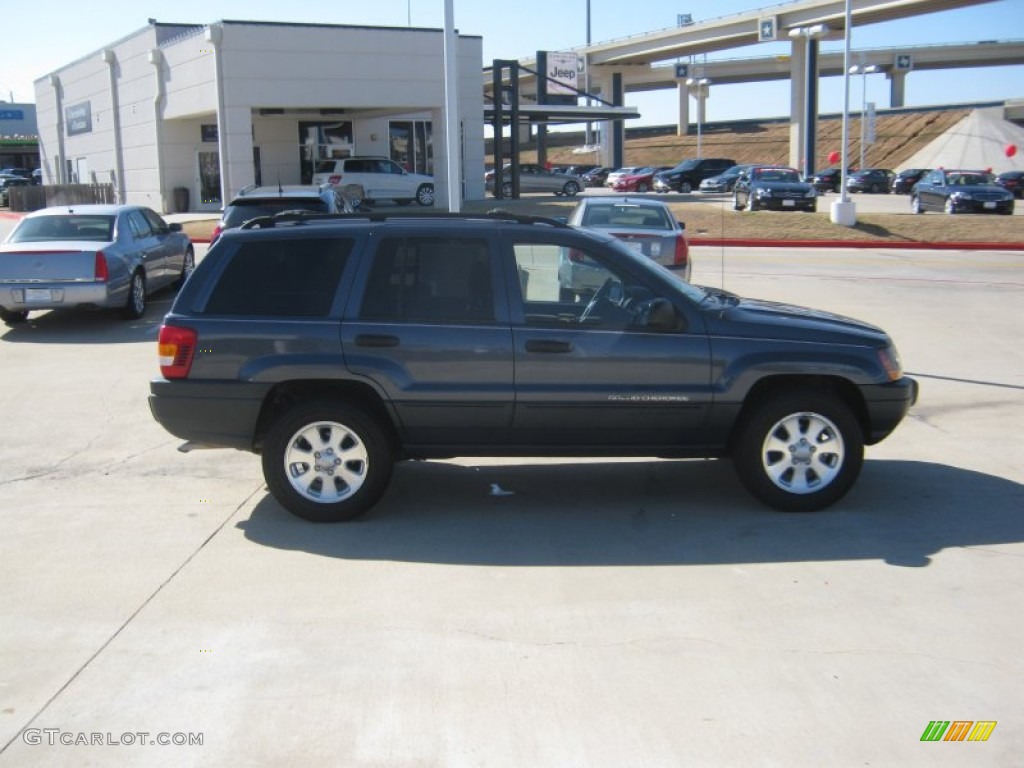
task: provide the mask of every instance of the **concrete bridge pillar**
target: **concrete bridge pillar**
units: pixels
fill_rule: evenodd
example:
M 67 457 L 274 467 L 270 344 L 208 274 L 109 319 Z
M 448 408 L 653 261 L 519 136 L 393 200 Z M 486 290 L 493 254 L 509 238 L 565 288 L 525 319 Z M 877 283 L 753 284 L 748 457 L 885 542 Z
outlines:
M 677 136 L 686 136 L 689 132 L 689 90 L 684 78 L 677 81 L 678 111 Z
M 903 107 L 905 103 L 905 82 L 907 70 L 893 70 L 888 71 L 886 74 L 890 82 L 890 101 L 889 106 L 893 108 Z

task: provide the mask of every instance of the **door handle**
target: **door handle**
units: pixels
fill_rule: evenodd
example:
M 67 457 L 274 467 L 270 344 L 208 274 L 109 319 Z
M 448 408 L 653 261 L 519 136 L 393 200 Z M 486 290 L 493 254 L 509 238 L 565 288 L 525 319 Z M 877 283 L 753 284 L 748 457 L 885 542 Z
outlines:
M 398 337 L 390 335 L 360 334 L 355 337 L 355 345 L 361 347 L 374 347 L 378 348 L 391 347 L 395 347 L 399 345 L 400 341 Z
M 534 339 L 526 341 L 525 347 L 528 352 L 547 353 L 567 353 L 572 351 L 572 346 L 570 342 L 555 340 L 543 340 Z

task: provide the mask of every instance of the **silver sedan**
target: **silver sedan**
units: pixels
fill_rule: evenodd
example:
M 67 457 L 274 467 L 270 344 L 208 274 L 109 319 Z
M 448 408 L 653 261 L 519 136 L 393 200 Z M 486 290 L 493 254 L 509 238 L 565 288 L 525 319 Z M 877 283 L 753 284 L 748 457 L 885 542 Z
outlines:
M 145 313 L 147 295 L 173 283 L 183 283 L 194 269 L 194 249 L 180 224 L 168 224 L 158 215 L 146 207 L 121 205 L 78 205 L 47 208 L 25 216 L 0 246 L 0 320 L 12 324 L 24 321 L 30 311 L 84 307 L 120 309 L 126 318 L 139 318 Z

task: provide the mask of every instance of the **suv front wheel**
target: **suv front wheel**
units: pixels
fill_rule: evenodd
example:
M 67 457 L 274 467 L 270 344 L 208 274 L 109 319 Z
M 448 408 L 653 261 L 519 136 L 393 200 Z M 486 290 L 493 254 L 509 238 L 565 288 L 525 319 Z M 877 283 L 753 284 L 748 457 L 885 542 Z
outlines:
M 320 401 L 297 406 L 287 411 L 275 421 L 268 432 L 262 455 L 264 477 L 274 498 L 295 515 L 314 522 L 345 522 L 360 516 L 378 500 L 386 488 L 391 474 L 394 458 L 388 438 L 376 420 L 359 409 L 333 401 Z
M 861 430 L 849 407 L 842 401 L 829 394 L 809 392 L 775 396 L 758 407 L 740 428 L 733 452 L 734 463 L 741 481 L 752 494 L 767 505 L 782 511 L 803 512 L 821 509 L 835 502 L 847 493 L 859 474 L 863 461 L 863 438 Z
M 434 187 L 430 184 L 421 184 L 417 190 L 416 195 L 416 201 L 421 206 L 432 206 L 435 201 Z

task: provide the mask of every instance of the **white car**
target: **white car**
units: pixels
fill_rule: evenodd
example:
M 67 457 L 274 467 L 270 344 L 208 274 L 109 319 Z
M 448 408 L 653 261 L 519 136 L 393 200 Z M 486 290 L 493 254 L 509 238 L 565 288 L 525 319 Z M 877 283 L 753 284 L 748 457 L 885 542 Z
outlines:
M 420 206 L 432 206 L 434 202 L 434 181 L 432 176 L 410 173 L 392 160 L 382 157 L 350 157 L 341 159 L 321 160 L 316 163 L 312 181 L 314 185 L 328 184 L 339 187 L 360 186 L 366 196 L 361 200 L 355 200 L 349 197 L 354 207 L 358 207 L 363 201 L 392 200 L 399 204 L 407 204 L 415 200 Z
M 604 183 L 604 186 L 609 187 L 614 187 L 615 182 L 625 176 L 631 175 L 641 168 L 640 166 L 634 167 L 623 167 L 609 173 Z

